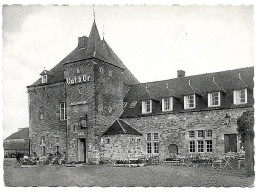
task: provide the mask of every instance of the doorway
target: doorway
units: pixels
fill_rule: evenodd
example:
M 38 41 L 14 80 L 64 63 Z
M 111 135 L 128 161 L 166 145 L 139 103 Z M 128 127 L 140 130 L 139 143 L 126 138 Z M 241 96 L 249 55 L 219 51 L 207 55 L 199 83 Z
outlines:
M 174 156 L 177 155 L 178 155 L 178 146 L 175 144 L 170 144 L 168 147 L 169 154 Z
M 78 141 L 78 161 L 80 162 L 84 162 L 85 164 L 86 160 L 86 139 L 84 138 L 79 138 Z
M 237 134 L 224 134 L 224 149 L 225 153 L 232 151 L 230 152 L 237 152 Z

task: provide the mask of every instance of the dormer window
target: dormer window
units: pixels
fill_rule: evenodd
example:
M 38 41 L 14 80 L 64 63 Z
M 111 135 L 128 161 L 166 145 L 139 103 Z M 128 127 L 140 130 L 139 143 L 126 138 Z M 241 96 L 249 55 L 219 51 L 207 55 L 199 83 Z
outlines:
M 220 106 L 220 92 L 216 92 L 212 93 L 208 93 L 208 107 L 215 107 Z
M 190 95 L 184 96 L 184 109 L 192 109 L 196 107 L 196 105 L 195 94 Z
M 47 83 L 47 75 L 43 75 L 42 78 L 42 83 Z
M 173 97 L 170 97 L 162 99 L 162 111 L 169 111 L 173 110 Z
M 234 90 L 233 93 L 233 101 L 235 105 L 244 104 L 248 103 L 247 102 L 247 89 L 242 89 L 240 90 Z
M 147 101 L 142 101 L 142 113 L 145 114 L 153 112 L 152 111 L 152 101 L 150 100 L 145 100 Z
M 134 101 L 130 104 L 129 108 L 134 108 L 136 106 L 137 102 L 138 101 Z

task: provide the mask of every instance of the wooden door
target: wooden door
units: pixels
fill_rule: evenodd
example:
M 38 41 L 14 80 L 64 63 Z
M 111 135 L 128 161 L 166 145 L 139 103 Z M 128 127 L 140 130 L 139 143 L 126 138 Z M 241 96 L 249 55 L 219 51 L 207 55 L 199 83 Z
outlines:
M 237 152 L 237 134 L 225 134 L 224 137 L 224 149 L 225 153 L 230 152 L 230 151 L 233 152 Z

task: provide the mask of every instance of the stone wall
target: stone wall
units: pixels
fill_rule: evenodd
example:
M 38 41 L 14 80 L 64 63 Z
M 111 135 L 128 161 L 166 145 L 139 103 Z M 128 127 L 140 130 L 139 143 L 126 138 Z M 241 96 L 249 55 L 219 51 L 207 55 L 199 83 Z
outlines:
M 143 136 L 138 136 L 126 134 L 122 135 L 120 135 L 106 136 L 102 137 L 102 141 L 101 145 L 103 149 L 103 156 L 104 160 L 109 160 L 107 161 L 116 160 L 126 160 L 134 158 L 138 158 L 145 150 L 143 148 L 144 146 L 143 141 L 144 143 Z
M 42 86 L 28 88 L 29 102 L 29 133 L 31 141 L 31 153 L 34 152 L 41 157 L 42 153 L 42 147 L 45 146 L 46 155 L 51 152 L 52 154 L 56 152 L 55 146 L 59 146 L 60 150 L 59 150 L 62 154 L 66 149 L 66 121 L 60 121 L 59 116 L 59 104 L 62 102 L 66 102 L 65 87 L 65 83 L 58 83 L 54 84 Z M 46 138 L 44 144 L 40 143 L 42 138 Z M 54 137 L 59 137 L 59 141 L 57 144 Z M 41 119 L 41 114 L 43 114 L 43 119 Z
M 86 151 L 87 159 L 96 158 L 100 152 L 100 146 L 101 136 L 105 131 L 119 116 L 122 112 L 123 108 L 123 83 L 120 74 L 122 69 L 95 59 L 91 60 L 85 60 L 78 62 L 67 64 L 65 68 L 65 79 L 70 78 L 71 79 L 84 75 L 90 78 L 88 81 L 66 85 L 68 124 L 68 152 L 69 162 L 75 161 L 79 161 L 78 143 L 79 139 L 85 139 L 86 143 Z M 87 121 L 87 127 L 83 128 L 79 126 L 80 120 L 85 117 Z M 103 70 L 100 70 L 101 66 Z
M 188 133 L 189 130 L 205 130 L 212 129 L 213 137 L 212 135 L 213 145 L 213 154 L 220 154 L 224 153 L 224 134 L 228 134 L 237 133 L 236 130 L 237 126 L 236 123 L 237 119 L 244 111 L 248 110 L 252 110 L 252 108 L 238 108 L 236 109 L 227 109 L 208 111 L 195 112 L 191 112 L 175 114 L 170 114 L 149 116 L 134 118 L 124 118 L 123 120 L 129 124 L 134 128 L 145 135 L 147 133 L 159 133 L 159 154 L 162 156 L 167 157 L 169 156 L 169 152 L 168 148 L 170 144 L 174 144 L 178 146 L 178 151 L 180 155 L 185 155 L 189 153 L 189 147 L 188 142 L 190 139 Z M 224 118 L 227 113 L 231 118 L 229 126 L 225 125 L 225 118 Z M 146 142 L 144 137 L 143 149 L 144 149 L 146 153 Z M 239 139 L 238 141 L 237 147 L 239 150 Z

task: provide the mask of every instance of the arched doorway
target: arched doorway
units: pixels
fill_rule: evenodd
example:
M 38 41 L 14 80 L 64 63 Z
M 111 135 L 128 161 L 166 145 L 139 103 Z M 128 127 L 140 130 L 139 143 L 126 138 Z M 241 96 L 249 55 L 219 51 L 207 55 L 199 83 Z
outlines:
M 169 154 L 173 156 L 178 155 L 178 146 L 175 144 L 170 144 L 168 147 Z

